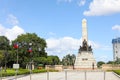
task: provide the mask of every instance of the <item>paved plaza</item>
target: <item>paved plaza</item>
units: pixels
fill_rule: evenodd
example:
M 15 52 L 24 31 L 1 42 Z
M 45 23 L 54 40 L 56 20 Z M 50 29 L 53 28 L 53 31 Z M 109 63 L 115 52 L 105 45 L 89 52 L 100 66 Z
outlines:
M 31 80 L 120 80 L 120 78 L 113 73 L 111 72 L 105 72 L 101 71 L 99 72 L 95 72 L 91 71 L 93 72 L 87 71 L 64 71 L 62 72 L 52 72 L 46 73 L 32 74 L 31 76 Z M 16 79 L 19 80 L 30 80 L 30 75 L 26 75 L 28 76 L 20 76 Z M 1 80 L 16 80 L 15 77 L 9 77 L 8 78 L 4 78 Z

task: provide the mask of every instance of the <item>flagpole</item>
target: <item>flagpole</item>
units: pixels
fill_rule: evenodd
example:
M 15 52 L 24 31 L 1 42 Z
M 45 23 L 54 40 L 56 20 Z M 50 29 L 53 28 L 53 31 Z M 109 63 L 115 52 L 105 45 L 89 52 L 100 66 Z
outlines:
M 30 54 L 30 80 L 32 80 L 32 47 L 31 49 L 32 43 L 29 43 L 29 47 L 30 47 L 28 51 Z
M 18 47 L 17 49 L 17 65 L 18 63 Z
M 19 46 L 17 42 L 16 44 L 15 42 L 14 47 L 16 50 L 17 48 L 16 52 L 17 60 L 16 61 L 16 65 L 20 65 L 18 63 L 18 50 Z M 15 76 L 16 80 L 17 80 L 17 76 L 18 70 L 16 67 L 16 72 Z

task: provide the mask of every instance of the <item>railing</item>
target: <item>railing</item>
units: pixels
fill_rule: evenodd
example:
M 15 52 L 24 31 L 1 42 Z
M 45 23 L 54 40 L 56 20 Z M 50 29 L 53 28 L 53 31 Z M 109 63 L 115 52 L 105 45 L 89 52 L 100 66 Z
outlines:
M 106 72 L 104 71 L 70 71 L 66 70 L 61 74 L 65 74 L 64 75 L 60 75 L 63 80 L 102 80 L 106 80 Z M 52 80 L 52 78 L 56 75 L 51 75 L 50 76 L 51 72 L 47 72 L 47 80 Z M 97 74 L 96 75 L 96 73 L 97 73 Z M 92 76 L 94 77 L 91 77 Z M 64 79 L 63 78 L 64 76 Z M 99 79 L 97 79 L 97 78 L 98 78 Z M 61 80 L 61 79 L 60 78 L 60 80 Z
M 34 74 L 30 74 L 33 76 L 31 76 L 31 80 L 120 80 L 120 77 L 118 77 L 111 72 L 99 71 L 91 70 L 93 71 L 81 71 L 77 70 L 79 71 L 75 70 L 77 71 L 73 70 L 64 70 L 66 71 L 56 72 L 51 72 L 47 71 L 47 73 Z M 30 75 L 26 75 L 22 76 L 18 76 L 18 79 L 16 80 L 30 80 L 30 76 L 29 78 Z M 1 79 L 6 80 L 15 80 L 16 79 L 14 76 L 10 78 L 5 77 L 7 78 L 1 78 L 0 80 L 3 80 Z

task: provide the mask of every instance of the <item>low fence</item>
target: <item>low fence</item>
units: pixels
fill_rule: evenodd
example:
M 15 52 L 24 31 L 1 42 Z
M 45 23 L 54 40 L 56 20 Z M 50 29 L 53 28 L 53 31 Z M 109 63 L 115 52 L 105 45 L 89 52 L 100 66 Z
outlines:
M 120 64 L 103 64 L 102 66 L 102 70 L 116 70 L 120 69 Z
M 47 70 L 51 69 L 61 71 L 63 71 L 63 65 L 46 65 L 45 68 Z
M 59 72 L 49 72 L 49 71 L 48 69 L 47 73 L 33 74 L 32 74 L 25 76 L 18 76 L 16 79 L 13 75 L 13 78 L 5 78 L 7 79 L 3 78 L 3 80 L 120 80 L 120 77 L 118 77 L 114 74 L 111 72 L 100 71 L 94 70 L 90 71 L 86 71 L 72 70 L 66 70 Z M 2 78 L 0 79 L 1 80 L 2 80 Z
M 57 74 L 56 76 L 53 75 L 53 73 L 47 72 L 47 80 L 54 80 L 52 79 L 57 80 L 106 80 L 106 72 L 102 71 L 67 71 L 67 70 L 63 72 Z M 57 75 L 61 75 L 58 77 Z M 97 73 L 97 74 L 96 75 L 96 73 Z

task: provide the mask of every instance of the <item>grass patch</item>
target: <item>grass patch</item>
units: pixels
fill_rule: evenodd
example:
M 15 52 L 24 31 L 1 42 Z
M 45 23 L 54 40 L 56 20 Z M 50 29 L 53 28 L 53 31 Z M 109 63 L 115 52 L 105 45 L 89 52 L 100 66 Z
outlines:
M 113 72 L 118 73 L 116 74 L 120 75 L 120 70 L 113 70 Z

